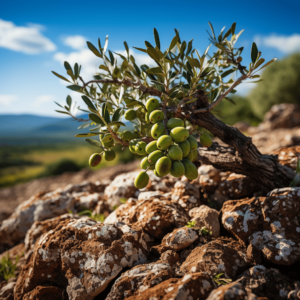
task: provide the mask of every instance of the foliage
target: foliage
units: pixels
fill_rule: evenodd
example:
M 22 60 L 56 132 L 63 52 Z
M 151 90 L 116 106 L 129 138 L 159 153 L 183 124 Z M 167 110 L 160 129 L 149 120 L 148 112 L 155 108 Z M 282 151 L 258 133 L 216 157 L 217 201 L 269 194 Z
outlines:
M 11 278 L 15 277 L 15 270 L 16 272 L 18 262 L 20 257 L 17 255 L 14 261 L 10 259 L 9 255 L 9 251 L 6 256 L 3 256 L 0 262 L 0 278 L 1 276 L 3 277 L 5 281 L 7 281 Z
M 93 211 L 89 209 L 85 209 L 84 208 L 83 206 L 83 210 L 77 213 L 77 215 L 84 216 L 82 215 L 87 216 L 92 219 L 96 221 L 97 222 L 104 222 L 105 218 L 106 218 L 104 214 L 93 214 Z M 69 213 L 73 214 L 74 213 L 70 210 L 69 209 Z
M 273 105 L 281 103 L 289 103 L 300 104 L 300 54 L 296 53 L 285 58 L 270 66 L 269 68 L 265 69 L 261 75 L 264 81 L 253 89 L 248 96 L 254 112 L 261 120 L 264 115 L 271 107 Z
M 187 226 L 185 227 L 192 228 L 196 226 L 196 221 L 190 221 L 186 224 L 188 225 L 184 225 Z
M 60 175 L 66 172 L 76 172 L 80 170 L 81 168 L 76 162 L 70 159 L 63 159 L 61 160 L 48 165 L 46 170 L 45 171 L 44 176 Z
M 123 149 L 129 146 L 131 152 L 148 158 L 142 161 L 142 168 L 146 171 L 140 172 L 135 181 L 135 186 L 140 189 L 145 188 L 149 181 L 148 170 L 153 169 L 156 176 L 161 177 L 169 173 L 175 177 L 185 176 L 190 180 L 195 179 L 198 175 L 196 168 L 192 163 L 197 157 L 197 142 L 192 135 L 198 128 L 192 124 L 191 115 L 210 111 L 224 99 L 233 102 L 229 95 L 236 92 L 235 88 L 245 80 L 250 79 L 260 81 L 260 76 L 257 72 L 272 63 L 275 59 L 265 63 L 255 43 L 251 45 L 251 62 L 249 67 L 241 65 L 243 48 L 236 48 L 236 43 L 243 31 L 236 33 L 236 22 L 227 31 L 223 28 L 217 37 L 213 26 L 209 23 L 210 28 L 209 39 L 211 43 L 201 55 L 193 46 L 193 39 L 188 42 L 181 39 L 179 31 L 175 29 L 175 34 L 166 50 L 162 51 L 158 31 L 154 29 L 154 45 L 145 40 L 145 48 L 133 47 L 139 51 L 145 53 L 152 59 L 154 66 L 143 65 L 137 66 L 135 58 L 131 55 L 128 45 L 124 42 L 126 56 L 108 50 L 108 35 L 103 47 L 99 38 L 97 47 L 87 41 L 87 46 L 99 60 L 99 72 L 94 75 L 94 80 L 86 82 L 80 75 L 81 67 L 76 62 L 73 68 L 68 62 L 64 63 L 68 78 L 54 72 L 60 79 L 69 82 L 68 89 L 80 93 L 88 109 L 82 109 L 72 102 L 72 98 L 68 95 L 65 106 L 60 105 L 59 113 L 66 114 L 83 123 L 78 129 L 90 129 L 85 133 L 76 134 L 76 137 L 85 137 L 87 142 L 99 150 L 90 157 L 90 166 L 97 166 L 102 160 L 103 156 L 107 162 L 113 160 L 115 155 L 112 149 L 115 145 L 122 145 Z M 210 147 L 212 143 L 210 136 L 204 133 L 199 135 L 202 146 Z M 134 131 L 123 130 L 126 126 L 123 122 L 123 116 L 133 124 Z M 85 120 L 75 117 L 78 110 L 88 113 L 89 119 Z M 191 107 L 196 102 L 207 103 L 206 107 Z M 153 140 L 157 140 L 157 147 L 147 148 Z M 242 75 L 234 81 L 232 75 L 237 71 Z M 89 138 L 99 135 L 100 141 Z M 210 48 L 212 44 L 215 48 L 214 53 Z
M 218 274 L 213 276 L 213 280 L 219 285 L 225 285 L 233 281 L 231 280 L 233 279 L 221 278 L 222 275 L 224 275 L 224 273 L 220 273 Z
M 204 228 L 203 226 L 200 230 L 201 235 L 205 236 L 209 236 L 210 235 L 211 236 L 212 235 L 212 231 L 211 231 L 204 226 Z
M 250 100 L 246 97 L 238 95 L 232 95 L 232 99 L 235 103 L 235 105 L 227 101 L 221 102 L 215 110 L 215 114 L 225 123 L 229 125 L 233 125 L 238 122 L 242 121 L 247 123 L 253 126 L 257 126 L 261 119 L 256 116 L 253 111 Z

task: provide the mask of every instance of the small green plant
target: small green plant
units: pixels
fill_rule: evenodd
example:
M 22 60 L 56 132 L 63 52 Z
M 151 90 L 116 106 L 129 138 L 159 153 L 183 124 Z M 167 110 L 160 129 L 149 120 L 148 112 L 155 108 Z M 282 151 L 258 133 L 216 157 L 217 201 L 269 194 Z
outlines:
M 17 265 L 20 257 L 17 255 L 14 262 L 10 259 L 9 255 L 9 251 L 7 254 L 7 255 L 2 258 L 0 262 L 0 276 L 2 276 L 3 277 L 5 281 L 7 281 L 11 278 L 15 277 L 15 270 L 17 269 Z M 21 257 L 23 254 L 22 252 L 22 254 Z
M 212 231 L 208 230 L 206 227 L 202 227 L 200 230 L 200 234 L 204 236 L 207 236 L 212 235 Z
M 190 221 L 186 224 L 188 225 L 184 225 L 187 226 L 185 227 L 192 228 L 196 226 L 196 221 Z
M 93 214 L 93 211 L 88 209 L 85 209 L 85 210 L 78 212 L 77 215 L 83 215 L 87 216 L 92 219 L 96 221 L 97 222 L 104 222 L 105 218 L 106 218 L 104 214 Z M 73 214 L 73 212 L 71 210 L 67 211 L 71 214 Z
M 298 159 L 297 164 L 296 170 L 296 174 L 290 185 L 290 187 L 294 187 L 298 185 L 300 182 L 300 159 Z
M 218 274 L 213 276 L 213 280 L 219 285 L 225 285 L 233 281 L 231 280 L 233 279 L 221 278 L 222 275 L 224 275 L 224 273 L 220 273 Z
M 126 198 L 120 198 L 120 202 L 123 204 L 125 204 L 127 200 Z

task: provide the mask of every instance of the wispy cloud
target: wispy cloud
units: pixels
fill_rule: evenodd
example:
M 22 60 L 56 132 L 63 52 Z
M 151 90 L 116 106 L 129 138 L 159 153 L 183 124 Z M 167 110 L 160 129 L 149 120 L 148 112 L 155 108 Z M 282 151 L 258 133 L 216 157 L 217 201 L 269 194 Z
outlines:
M 35 104 L 38 106 L 40 106 L 46 103 L 52 102 L 56 100 L 56 97 L 52 95 L 40 95 L 42 96 L 38 96 L 36 99 Z
M 56 47 L 54 43 L 49 39 L 42 34 L 41 31 L 44 28 L 40 25 L 34 24 L 35 25 L 30 24 L 26 27 L 27 26 L 16 26 L 13 22 L 7 21 L 0 19 L 0 47 L 1 47 L 20 52 L 27 54 L 38 54 L 44 52 L 55 51 Z
M 15 95 L 0 95 L 0 105 L 3 106 L 10 106 L 13 102 L 17 100 L 18 97 Z
M 292 52 L 300 51 L 300 34 L 294 34 L 289 36 L 283 35 L 271 34 L 273 35 L 265 36 L 257 36 L 256 35 L 255 40 L 258 45 L 262 45 L 268 47 L 274 48 L 285 54 L 294 53 Z
M 65 45 L 69 46 L 74 49 L 78 50 L 82 49 L 86 47 L 86 43 L 87 39 L 85 37 L 78 35 L 74 35 L 76 36 L 69 36 L 65 38 L 64 39 L 63 41 Z

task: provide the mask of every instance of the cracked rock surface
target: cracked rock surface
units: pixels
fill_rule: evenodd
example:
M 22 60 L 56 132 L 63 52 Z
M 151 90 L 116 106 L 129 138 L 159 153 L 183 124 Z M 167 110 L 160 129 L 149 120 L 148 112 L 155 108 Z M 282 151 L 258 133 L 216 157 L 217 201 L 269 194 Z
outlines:
M 250 199 L 246 199 L 234 201 L 229 201 L 225 203 L 222 209 L 222 222 L 225 229 L 240 240 L 251 244 L 256 249 L 261 251 L 265 259 L 273 263 L 281 265 L 289 265 L 299 260 L 300 256 L 300 198 L 300 188 L 286 188 L 274 190 L 269 193 L 267 197 L 255 197 Z
M 111 280 L 117 276 L 125 267 L 131 267 L 135 264 L 140 264 L 146 262 L 149 251 L 147 242 L 151 241 L 147 234 L 143 232 L 134 226 L 129 226 L 123 223 L 118 223 L 114 225 L 104 224 L 98 223 L 88 218 L 62 220 L 56 228 L 41 236 L 28 263 L 23 268 L 17 282 L 15 289 L 15 299 L 18 300 L 29 296 L 37 286 L 42 286 L 49 281 L 64 286 L 68 295 L 69 299 L 92 299 L 104 290 Z

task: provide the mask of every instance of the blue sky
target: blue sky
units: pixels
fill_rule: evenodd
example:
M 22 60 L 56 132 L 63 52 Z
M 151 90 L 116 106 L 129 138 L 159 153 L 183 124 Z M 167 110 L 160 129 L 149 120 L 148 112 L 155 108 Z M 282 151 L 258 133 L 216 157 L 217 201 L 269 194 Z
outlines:
M 163 48 L 167 48 L 174 34 L 174 28 L 180 29 L 181 38 L 188 41 L 194 38 L 194 46 L 202 53 L 209 44 L 207 32 L 209 20 L 218 33 L 223 26 L 230 27 L 233 22 L 237 22 L 237 30 L 246 29 L 239 40 L 238 46 L 245 46 L 244 61 L 249 63 L 251 43 L 257 41 L 259 50 L 263 52 L 263 57 L 269 60 L 275 57 L 280 58 L 300 50 L 300 27 L 299 22 L 300 0 L 270 1 L 266 0 L 254 1 L 109 1 L 47 1 L 0 1 L 0 113 L 31 113 L 43 115 L 61 116 L 54 111 L 57 108 L 53 101 L 64 103 L 66 96 L 70 94 L 80 102 L 80 98 L 65 87 L 62 81 L 52 75 L 51 69 L 65 76 L 64 60 L 82 64 L 82 74 L 86 81 L 95 73 L 100 62 L 86 47 L 85 39 L 96 45 L 99 36 L 104 44 L 105 36 L 109 34 L 109 49 L 116 51 L 124 51 L 123 43 L 125 39 L 130 46 L 143 47 L 145 39 L 153 43 L 153 26 L 158 30 Z M 138 64 L 146 62 L 150 59 L 136 51 Z M 245 84 L 238 90 L 244 95 L 253 85 Z

